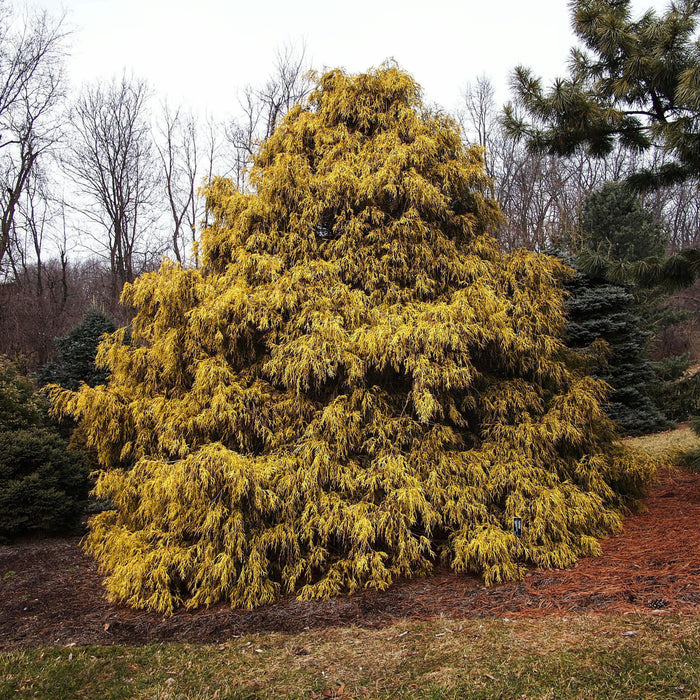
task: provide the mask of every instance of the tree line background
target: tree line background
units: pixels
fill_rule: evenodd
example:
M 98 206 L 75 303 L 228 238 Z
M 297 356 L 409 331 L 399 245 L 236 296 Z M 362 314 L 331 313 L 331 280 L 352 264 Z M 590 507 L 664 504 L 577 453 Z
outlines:
M 56 357 L 55 340 L 77 324 L 92 306 L 105 311 L 120 325 L 128 321 L 129 311 L 118 304 L 122 287 L 143 272 L 157 268 L 164 255 L 186 266 L 197 266 L 196 242 L 200 230 L 207 225 L 207 212 L 198 188 L 213 175 L 230 176 L 239 188 L 247 188 L 246 170 L 258 145 L 269 136 L 286 112 L 307 95 L 312 84 L 303 46 L 281 49 L 266 84 L 246 87 L 239 96 L 240 112 L 235 119 L 221 120 L 161 101 L 145 80 L 126 74 L 105 82 L 84 85 L 76 95 L 69 94 L 65 63 L 70 38 L 62 20 L 41 12 L 19 16 L 4 4 L 0 13 L 0 341 L 0 352 L 14 359 L 24 371 L 34 371 Z M 465 141 L 485 147 L 487 172 L 493 179 L 493 193 L 507 217 L 499 231 L 500 244 L 506 251 L 519 248 L 575 254 L 592 243 L 582 224 L 582 210 L 589 197 L 606 183 L 622 182 L 645 167 L 661 168 L 667 155 L 658 147 L 636 152 L 617 144 L 605 158 L 591 158 L 587 154 L 557 155 L 532 149 L 509 128 L 491 82 L 483 76 L 466 85 L 461 108 L 456 114 Z M 661 236 L 663 252 L 668 255 L 698 246 L 700 203 L 697 178 L 688 178 L 641 192 L 636 200 Z M 693 352 L 694 323 L 692 319 L 679 329 L 658 333 L 659 353 Z M 693 286 L 677 294 L 670 303 L 679 309 L 697 310 L 698 290 Z

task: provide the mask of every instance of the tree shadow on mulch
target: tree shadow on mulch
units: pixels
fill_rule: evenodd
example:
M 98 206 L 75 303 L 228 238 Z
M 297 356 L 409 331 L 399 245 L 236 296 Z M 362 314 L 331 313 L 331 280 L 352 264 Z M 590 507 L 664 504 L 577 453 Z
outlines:
M 7 650 L 51 645 L 73 645 L 144 644 L 164 641 L 199 643 L 222 642 L 237 635 L 273 631 L 293 633 L 308 629 L 336 626 L 381 627 L 401 619 L 462 618 L 505 616 L 512 618 L 590 612 L 664 612 L 696 614 L 700 612 L 700 474 L 670 471 L 662 473 L 647 502 L 647 513 L 626 518 L 622 534 L 602 540 L 602 557 L 584 559 L 568 570 L 529 570 L 522 581 L 485 588 L 480 579 L 440 569 L 428 578 L 400 581 L 384 592 L 371 591 L 320 601 L 299 601 L 292 597 L 254 610 L 232 610 L 223 604 L 192 612 L 181 610 L 169 618 L 108 603 L 104 597 L 101 578 L 95 562 L 82 554 L 78 538 L 30 540 L 0 547 L 0 650 Z

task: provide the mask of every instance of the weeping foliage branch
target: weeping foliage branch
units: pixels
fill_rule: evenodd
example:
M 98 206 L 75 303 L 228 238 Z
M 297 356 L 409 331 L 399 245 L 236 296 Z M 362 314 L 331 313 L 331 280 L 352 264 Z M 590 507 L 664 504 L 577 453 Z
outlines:
M 95 492 L 116 507 L 92 518 L 86 546 L 105 570 L 110 599 L 169 613 L 180 603 L 192 607 L 224 600 L 235 606 L 256 606 L 293 592 L 306 599 L 369 587 L 384 590 L 398 576 L 426 575 L 439 560 L 459 571 L 481 573 L 487 583 L 517 578 L 526 562 L 558 568 L 600 551 L 596 538 L 621 527 L 621 512 L 641 495 L 653 469 L 616 446 L 611 425 L 600 406 L 605 386 L 570 367 L 561 338 L 565 323 L 561 281 L 568 271 L 555 259 L 526 252 L 503 256 L 492 237 L 502 215 L 491 199 L 480 148 L 465 148 L 450 117 L 424 109 L 416 82 L 395 66 L 387 65 L 366 74 L 325 73 L 305 105 L 293 108 L 258 153 L 250 176 L 256 194 L 243 194 L 224 178 L 212 181 L 206 194 L 214 222 L 202 237 L 202 268 L 189 271 L 169 263 L 127 285 L 122 300 L 136 309 L 129 343 L 122 329 L 101 344 L 98 361 L 112 373 L 108 385 L 54 392 L 55 410 L 78 418 L 102 465 Z M 523 537 L 512 535 L 513 516 L 523 518 Z

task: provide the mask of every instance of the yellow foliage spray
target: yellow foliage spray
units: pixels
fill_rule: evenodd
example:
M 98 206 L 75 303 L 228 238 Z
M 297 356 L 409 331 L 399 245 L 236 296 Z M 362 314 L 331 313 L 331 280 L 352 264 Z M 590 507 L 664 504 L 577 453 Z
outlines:
M 577 370 L 561 341 L 565 321 L 561 281 L 568 271 L 555 259 L 527 252 L 501 254 L 492 235 L 501 220 L 478 147 L 465 147 L 451 118 L 423 107 L 419 88 L 410 76 L 391 64 L 365 74 L 325 73 L 305 105 L 294 108 L 259 152 L 250 176 L 254 192 L 238 192 L 229 180 L 213 179 L 205 193 L 214 223 L 202 234 L 200 269 L 185 269 L 168 262 L 125 288 L 122 300 L 137 311 L 128 337 L 123 329 L 101 343 L 98 361 L 112 373 L 108 385 L 53 394 L 57 412 L 77 418 L 101 464 L 95 494 L 112 502 L 115 509 L 92 517 L 85 548 L 100 561 L 111 599 L 169 614 L 181 603 L 191 607 L 223 601 L 252 608 L 293 592 L 306 599 L 390 585 L 395 577 L 427 574 L 438 560 L 461 572 L 479 572 L 488 583 L 520 577 L 524 563 L 559 568 L 599 551 L 597 538 L 621 527 L 621 513 L 641 496 L 654 468 L 622 450 L 600 405 L 605 387 Z M 515 516 L 522 518 L 522 536 L 512 534 Z

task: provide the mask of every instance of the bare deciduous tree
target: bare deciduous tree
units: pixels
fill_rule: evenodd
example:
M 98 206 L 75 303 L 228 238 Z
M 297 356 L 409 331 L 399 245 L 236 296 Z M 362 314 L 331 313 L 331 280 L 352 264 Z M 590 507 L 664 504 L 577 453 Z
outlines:
M 224 131 L 220 124 L 211 117 L 207 118 L 204 128 L 203 139 L 205 149 L 204 153 L 203 166 L 204 175 L 203 182 L 207 183 L 211 181 L 218 167 L 223 175 L 227 171 L 222 162 L 227 156 L 226 150 L 222 141 L 225 137 Z M 202 205 L 203 213 L 202 228 L 205 229 L 209 226 L 209 217 L 210 213 L 203 200 Z
M 162 175 L 162 180 L 171 221 L 171 247 L 178 263 L 184 264 L 188 246 L 195 242 L 198 206 L 197 194 L 198 164 L 198 142 L 197 125 L 194 117 L 191 113 L 185 114 L 179 109 L 172 111 L 166 102 L 162 108 L 156 143 Z
M 312 85 L 306 60 L 306 53 L 304 45 L 298 50 L 291 46 L 286 46 L 277 52 L 273 74 L 262 87 L 246 86 L 239 99 L 241 110 L 241 116 L 230 123 L 226 130 L 226 135 L 232 147 L 233 153 L 233 174 L 239 190 L 247 185 L 246 172 L 259 145 L 270 136 L 280 121 L 293 106 L 303 100 L 309 93 Z
M 84 235 L 93 242 L 93 252 L 102 253 L 106 244 L 116 294 L 124 283 L 133 281 L 148 256 L 158 253 L 146 238 L 154 228 L 158 187 L 158 173 L 147 109 L 149 90 L 146 82 L 125 76 L 106 85 L 98 84 L 86 87 L 71 111 L 72 134 L 69 148 L 63 161 L 65 169 L 75 182 L 79 199 L 72 206 L 102 233 L 95 233 L 93 229 L 83 230 Z
M 173 110 L 165 103 L 162 108 L 155 140 L 161 172 L 161 183 L 165 196 L 170 228 L 170 247 L 179 264 L 197 264 L 196 248 L 197 232 L 200 226 L 207 226 L 207 214 L 204 199 L 200 192 L 201 185 L 211 180 L 216 168 L 225 168 L 220 158 L 222 130 L 217 122 L 209 116 L 199 121 L 192 112 L 185 113 L 182 109 Z
M 487 77 L 482 75 L 476 79 L 475 83 L 468 82 L 463 93 L 463 108 L 458 115 L 461 126 L 469 141 L 477 143 L 485 149 L 485 161 L 487 174 L 493 178 L 493 161 L 497 148 L 496 142 L 499 136 L 498 114 L 496 106 L 494 86 Z
M 18 270 L 20 266 L 26 275 L 31 266 L 36 277 L 36 286 L 39 296 L 43 296 L 43 280 L 44 264 L 43 255 L 44 245 L 51 222 L 54 217 L 54 212 L 47 189 L 48 183 L 45 174 L 35 167 L 34 171 L 26 186 L 17 206 L 18 217 L 15 216 L 13 238 L 17 244 L 8 250 L 8 257 L 16 279 L 18 275 Z
M 16 29 L 11 8 L 3 3 L 0 7 L 0 267 L 13 247 L 22 244 L 15 235 L 17 231 L 16 221 L 22 196 L 27 189 L 39 162 L 58 139 L 60 130 L 56 112 L 64 98 L 63 66 L 66 34 L 62 27 L 62 20 L 53 20 L 46 12 L 26 13 Z M 21 257 L 25 251 L 14 251 Z

